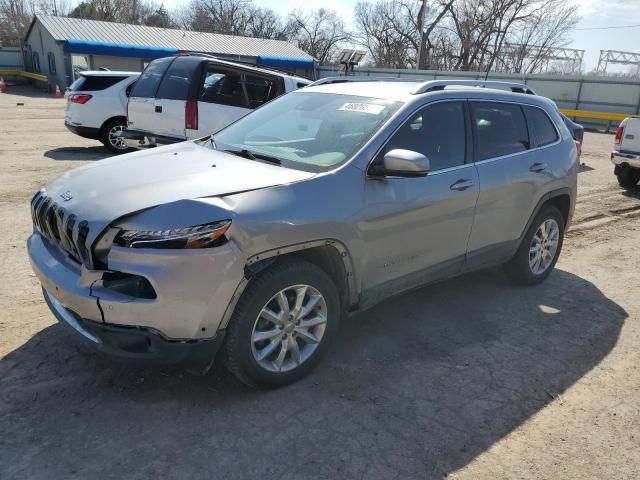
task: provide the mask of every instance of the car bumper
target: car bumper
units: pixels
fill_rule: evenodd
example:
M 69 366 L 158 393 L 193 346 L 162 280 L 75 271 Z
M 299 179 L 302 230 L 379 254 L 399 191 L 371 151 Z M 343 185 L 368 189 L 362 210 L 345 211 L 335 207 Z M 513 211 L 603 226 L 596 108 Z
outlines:
M 147 132 L 127 129 L 120 134 L 124 139 L 125 143 L 129 148 L 142 149 L 155 147 L 159 145 L 167 145 L 185 141 L 187 139 L 160 135 L 152 135 Z
M 151 332 L 173 345 L 198 341 L 211 341 L 218 336 L 223 321 L 229 317 L 239 285 L 243 284 L 244 263 L 239 251 L 231 242 L 212 249 L 174 251 L 170 250 L 136 249 L 113 247 L 108 257 L 109 271 L 146 279 L 154 292 L 156 298 L 144 297 L 115 288 L 106 281 L 106 271 L 89 270 L 72 261 L 67 254 L 34 231 L 28 240 L 28 251 L 33 270 L 47 293 L 49 306 L 58 319 L 66 311 L 81 324 L 86 324 L 96 337 L 103 335 L 102 329 L 122 328 L 124 332 L 150 338 Z M 52 299 L 65 307 L 62 311 Z M 154 348 L 159 352 L 166 349 Z M 85 334 L 85 341 L 91 341 Z
M 631 167 L 640 169 L 640 154 L 636 154 L 616 151 L 611 152 L 611 160 L 614 165 L 623 165 L 625 164 Z
M 48 306 L 61 325 L 67 329 L 75 338 L 83 344 L 99 352 L 118 357 L 142 360 L 165 364 L 186 363 L 200 370 L 206 370 L 211 364 L 224 338 L 224 331 L 220 331 L 214 338 L 193 340 L 188 341 L 167 339 L 158 332 L 148 328 L 112 325 L 85 319 L 69 309 L 43 287 L 43 295 Z
M 70 131 L 75 134 L 85 138 L 94 139 L 99 139 L 99 135 L 100 131 L 98 128 L 88 127 L 79 125 L 75 125 L 65 120 L 65 127 Z

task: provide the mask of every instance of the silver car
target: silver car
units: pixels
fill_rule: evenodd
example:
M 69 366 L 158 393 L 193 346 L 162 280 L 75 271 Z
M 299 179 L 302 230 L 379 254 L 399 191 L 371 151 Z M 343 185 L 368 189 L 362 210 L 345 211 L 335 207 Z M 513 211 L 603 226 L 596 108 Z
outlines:
M 327 80 L 276 99 L 214 135 L 205 138 L 115 157 L 67 172 L 37 193 L 31 202 L 34 230 L 27 243 L 33 269 L 42 283 L 45 300 L 58 320 L 87 344 L 113 355 L 185 363 L 206 372 L 219 350 L 228 368 L 244 383 L 261 386 L 278 386 L 297 380 L 316 365 L 336 335 L 341 317 L 363 310 L 394 294 L 477 269 L 503 263 L 510 278 L 529 285 L 543 281 L 554 268 L 575 204 L 578 164 L 575 144 L 553 101 L 527 92 L 525 85 L 484 82 L 445 82 L 344 81 Z

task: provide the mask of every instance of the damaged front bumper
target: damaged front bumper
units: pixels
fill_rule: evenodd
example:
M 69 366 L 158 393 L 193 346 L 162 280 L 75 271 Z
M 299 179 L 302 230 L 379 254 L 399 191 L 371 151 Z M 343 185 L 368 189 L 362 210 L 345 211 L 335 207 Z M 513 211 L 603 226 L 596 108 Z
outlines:
M 28 251 L 33 270 L 42 284 L 45 300 L 60 323 L 68 327 L 85 343 L 98 350 L 112 355 L 160 360 L 166 363 L 175 363 L 194 356 L 203 358 L 202 352 L 208 352 L 211 361 L 222 339 L 223 331 L 220 327 L 243 276 L 243 263 L 237 249 L 230 243 L 210 249 L 182 251 L 143 249 L 113 248 L 108 257 L 109 271 L 89 270 L 74 261 L 62 250 L 35 231 L 28 240 Z M 127 290 L 120 281 L 106 280 L 115 273 L 134 279 L 143 279 L 147 288 Z M 148 294 L 150 288 L 154 295 Z

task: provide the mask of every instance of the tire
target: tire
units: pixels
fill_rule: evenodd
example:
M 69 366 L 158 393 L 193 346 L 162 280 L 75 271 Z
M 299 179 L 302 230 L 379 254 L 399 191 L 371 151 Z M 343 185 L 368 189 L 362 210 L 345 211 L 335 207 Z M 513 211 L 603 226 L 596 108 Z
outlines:
M 116 118 L 111 120 L 110 120 L 103 125 L 100 135 L 100 140 L 109 151 L 116 154 L 122 154 L 131 151 L 124 143 L 116 142 L 112 135 L 114 130 L 124 130 L 126 127 L 126 119 L 122 118 Z
M 624 188 L 630 188 L 636 186 L 640 180 L 640 170 L 633 169 L 628 166 L 621 166 L 617 165 L 614 170 L 614 172 L 617 178 L 619 185 Z
M 329 347 L 338 329 L 341 314 L 339 296 L 334 282 L 326 272 L 312 263 L 296 259 L 288 259 L 276 263 L 252 281 L 238 302 L 229 323 L 223 348 L 223 357 L 226 368 L 241 381 L 249 386 L 272 388 L 292 383 L 309 373 L 318 363 Z M 302 305 L 311 308 L 307 314 L 295 319 L 295 304 L 298 293 L 304 291 Z M 290 320 L 284 327 L 270 320 L 283 315 Z M 282 292 L 287 301 L 287 308 L 291 308 L 292 314 L 288 316 L 282 306 Z M 325 322 L 311 327 L 304 327 L 320 320 L 324 314 Z M 262 341 L 253 340 L 261 335 L 271 335 Z M 319 343 L 314 343 L 309 339 L 319 339 Z M 275 344 L 270 354 L 265 353 Z M 263 308 L 269 311 L 263 314 Z
M 554 268 L 562 248 L 564 237 L 564 217 L 558 209 L 551 205 L 545 205 L 536 216 L 527 231 L 514 257 L 504 265 L 507 276 L 514 282 L 523 285 L 533 285 L 538 284 L 545 280 Z M 541 236 L 539 231 L 545 224 L 549 232 L 553 231 L 554 222 L 557 229 L 557 241 L 553 254 L 551 244 L 553 243 L 551 239 L 539 242 Z M 540 263 L 535 264 L 540 251 Z M 534 237 L 538 238 L 534 246 Z M 541 253 L 546 251 L 546 256 Z

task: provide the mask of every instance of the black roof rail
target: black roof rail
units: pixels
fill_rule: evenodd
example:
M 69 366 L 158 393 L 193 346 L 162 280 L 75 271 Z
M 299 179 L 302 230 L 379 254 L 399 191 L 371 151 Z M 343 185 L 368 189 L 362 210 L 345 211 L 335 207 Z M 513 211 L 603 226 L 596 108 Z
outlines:
M 326 77 L 315 81 L 308 86 L 314 86 L 326 84 L 344 83 L 351 82 L 385 82 L 383 81 L 392 82 L 411 82 L 416 83 L 415 79 L 406 78 L 390 77 L 357 76 L 337 76 L 333 77 Z

